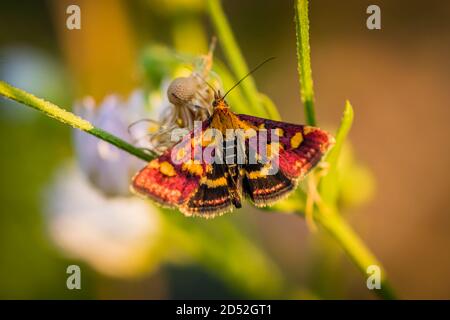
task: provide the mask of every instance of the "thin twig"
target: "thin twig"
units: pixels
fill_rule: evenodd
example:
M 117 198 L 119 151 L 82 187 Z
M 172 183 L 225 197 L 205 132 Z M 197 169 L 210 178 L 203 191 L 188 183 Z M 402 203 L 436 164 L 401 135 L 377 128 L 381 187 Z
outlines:
M 137 148 L 116 136 L 115 136 L 108 132 L 94 126 L 88 121 L 52 103 L 37 97 L 25 91 L 15 87 L 5 82 L 0 81 L 0 95 L 28 106 L 42 112 L 48 116 L 72 127 L 86 132 L 114 145 L 119 148 L 147 162 L 152 160 L 155 156 L 144 151 L 144 150 Z

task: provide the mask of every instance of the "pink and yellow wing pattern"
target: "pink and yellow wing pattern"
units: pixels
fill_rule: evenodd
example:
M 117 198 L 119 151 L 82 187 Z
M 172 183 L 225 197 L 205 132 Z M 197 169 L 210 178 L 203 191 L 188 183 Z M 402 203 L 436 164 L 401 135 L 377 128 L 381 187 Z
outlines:
M 326 132 L 320 129 L 315 127 L 292 124 L 255 117 L 247 115 L 238 115 L 239 119 L 244 122 L 248 123 L 259 130 L 267 130 L 267 139 L 268 147 L 278 141 L 278 169 L 268 174 L 267 165 L 259 163 L 255 164 L 248 164 L 243 167 L 244 171 L 243 189 L 244 193 L 255 206 L 265 206 L 270 205 L 283 198 L 293 191 L 300 180 L 315 166 L 334 143 L 334 138 Z M 272 135 L 277 135 L 276 139 Z M 260 149 L 256 151 L 260 154 Z

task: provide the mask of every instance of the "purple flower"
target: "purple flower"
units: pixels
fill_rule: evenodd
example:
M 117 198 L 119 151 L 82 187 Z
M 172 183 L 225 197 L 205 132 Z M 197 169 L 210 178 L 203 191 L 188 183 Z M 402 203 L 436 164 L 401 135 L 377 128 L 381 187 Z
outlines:
M 129 195 L 129 186 L 132 176 L 140 169 L 145 166 L 145 162 L 106 142 L 76 129 L 74 135 L 76 152 L 81 168 L 91 182 L 106 194 L 111 195 Z M 75 104 L 75 112 L 95 125 L 123 139 L 140 147 L 149 147 L 146 139 L 141 139 L 137 137 L 145 137 L 148 127 L 145 123 L 139 126 L 134 126 L 131 135 L 128 129 L 133 122 L 147 118 L 150 114 L 145 108 L 144 98 L 142 92 L 135 91 L 126 102 L 114 95 L 107 96 L 100 105 L 96 106 L 92 97 L 85 98 L 80 102 Z
M 56 244 L 63 249 L 66 254 L 86 261 L 98 271 L 111 276 L 126 277 L 150 271 L 159 265 L 161 257 L 155 248 L 160 248 L 161 216 L 158 209 L 148 201 L 135 197 L 130 197 L 129 186 L 132 176 L 140 169 L 145 166 L 145 162 L 97 138 L 77 130 L 74 133 L 76 152 L 78 162 L 74 164 L 66 164 L 58 171 L 47 192 L 46 206 L 47 218 L 50 233 Z M 136 127 L 131 135 L 128 131 L 129 125 L 135 121 L 148 117 L 142 93 L 136 90 L 126 102 L 113 95 L 106 97 L 102 103 L 96 107 L 93 98 L 86 98 L 75 106 L 75 112 L 95 125 L 131 143 L 135 140 L 135 134 L 145 135 L 148 129 L 148 125 Z M 140 139 L 141 146 L 145 146 L 146 139 Z

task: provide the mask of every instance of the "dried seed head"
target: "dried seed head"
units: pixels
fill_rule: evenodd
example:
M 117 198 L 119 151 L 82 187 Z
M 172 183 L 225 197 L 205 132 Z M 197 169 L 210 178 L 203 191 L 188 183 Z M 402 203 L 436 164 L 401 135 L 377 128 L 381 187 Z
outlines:
M 180 77 L 173 80 L 169 86 L 167 92 L 168 98 L 171 103 L 175 105 L 179 105 L 189 103 L 193 98 L 196 93 L 198 85 L 196 79 L 191 76 L 189 77 Z
M 208 54 L 200 57 L 199 61 L 195 65 L 194 71 L 187 77 L 183 77 L 175 78 L 170 84 L 167 90 L 167 94 L 170 104 L 160 116 L 159 121 L 154 121 L 158 126 L 158 131 L 146 134 L 150 142 L 152 150 L 160 154 L 172 146 L 177 142 L 171 141 L 171 131 L 178 128 L 185 128 L 192 130 L 194 125 L 194 121 L 201 121 L 205 120 L 211 115 L 213 110 L 212 105 L 214 98 L 214 91 L 211 89 L 206 81 L 219 80 L 211 71 L 212 63 L 212 56 L 215 44 L 215 38 L 213 40 Z

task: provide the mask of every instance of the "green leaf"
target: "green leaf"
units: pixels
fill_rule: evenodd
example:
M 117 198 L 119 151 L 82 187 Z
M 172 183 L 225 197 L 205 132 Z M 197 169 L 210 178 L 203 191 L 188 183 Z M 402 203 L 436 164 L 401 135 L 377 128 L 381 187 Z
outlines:
M 316 121 L 314 105 L 314 95 L 312 74 L 310 54 L 309 31 L 308 4 L 308 0 L 297 0 L 295 3 L 295 13 L 296 35 L 298 70 L 300 82 L 300 93 L 304 106 L 304 110 L 307 124 L 314 126 L 316 125 Z
M 352 125 L 354 116 L 353 109 L 349 101 L 346 101 L 346 103 L 341 123 L 336 136 L 336 142 L 334 147 L 330 151 L 325 160 L 328 165 L 328 174 L 322 178 L 320 185 L 320 191 L 322 198 L 326 203 L 334 205 L 336 203 L 338 194 L 338 163 L 340 154 L 344 143 L 347 137 Z

